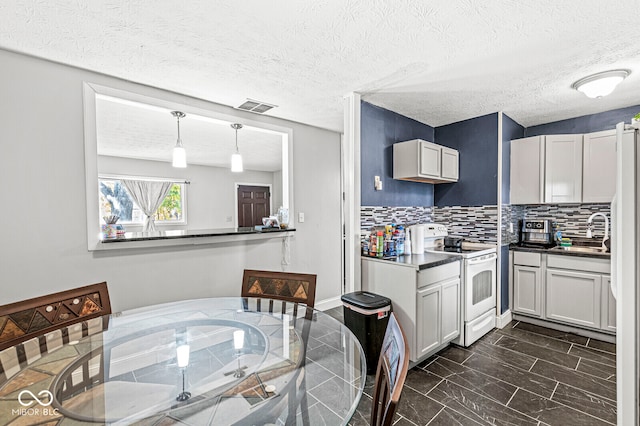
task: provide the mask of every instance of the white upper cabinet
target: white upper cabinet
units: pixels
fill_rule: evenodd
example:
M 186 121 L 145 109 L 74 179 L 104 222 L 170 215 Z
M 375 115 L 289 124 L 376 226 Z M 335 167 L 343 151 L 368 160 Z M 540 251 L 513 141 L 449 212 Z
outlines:
M 543 172 L 544 168 L 544 136 L 536 136 L 511 141 L 510 148 L 510 200 L 511 204 L 541 204 L 544 199 L 544 176 Z
M 458 151 L 419 139 L 418 139 L 393 144 L 393 178 L 395 179 L 431 183 L 445 183 L 456 182 L 458 179 Z
M 457 150 L 445 147 L 442 147 L 442 155 L 441 176 L 445 179 L 449 179 L 453 181 L 457 181 L 459 177 L 459 154 Z
M 583 141 L 583 192 L 582 201 L 586 203 L 597 203 L 602 202 L 607 203 L 611 202 L 615 193 L 616 159 L 616 134 L 614 130 L 585 134 Z
M 582 201 L 582 177 L 583 135 L 549 135 L 545 136 L 545 195 L 544 199 L 546 203 L 569 203 Z
M 615 190 L 616 159 L 615 146 L 615 130 L 586 134 L 550 135 L 511 140 L 510 191 L 510 204 L 577 203 L 611 203 Z

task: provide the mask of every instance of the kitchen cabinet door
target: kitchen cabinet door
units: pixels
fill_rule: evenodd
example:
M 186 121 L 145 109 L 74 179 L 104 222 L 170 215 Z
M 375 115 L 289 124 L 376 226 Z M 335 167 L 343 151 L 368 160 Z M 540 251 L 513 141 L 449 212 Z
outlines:
M 417 292 L 417 322 L 416 326 L 417 336 L 417 357 L 419 358 L 437 348 L 441 342 L 441 305 L 442 289 L 440 285 L 427 287 Z
M 600 328 L 601 320 L 601 291 L 602 275 L 564 270 L 559 270 L 547 268 L 546 277 L 546 318 L 593 328 Z
M 460 278 L 456 278 L 442 284 L 442 291 L 441 300 L 442 298 L 441 321 L 441 341 L 444 343 L 452 340 L 460 334 L 460 322 L 461 318 L 460 303 Z
M 445 179 L 449 179 L 457 181 L 459 177 L 459 153 L 457 150 L 445 147 L 441 147 L 441 177 Z
M 441 178 L 441 163 L 442 147 L 435 144 L 424 141 L 420 143 L 420 175 L 424 177 L 428 177 Z
M 513 268 L 513 311 L 515 312 L 537 317 L 542 317 L 542 285 L 541 268 L 528 266 L 514 265 Z
M 616 332 L 616 300 L 612 293 L 610 283 L 611 285 L 611 277 L 607 275 L 602 275 L 602 296 L 601 329 L 607 331 Z
M 616 189 L 616 185 L 615 181 L 617 164 L 616 159 L 616 135 L 615 131 L 603 131 L 584 135 L 583 144 L 583 187 L 582 202 L 587 203 L 611 203 Z
M 545 203 L 569 203 L 582 201 L 583 135 L 549 135 L 545 136 L 545 182 L 544 199 Z
M 510 200 L 511 204 L 541 204 L 544 199 L 543 193 L 544 189 L 544 136 L 537 136 L 510 141 Z

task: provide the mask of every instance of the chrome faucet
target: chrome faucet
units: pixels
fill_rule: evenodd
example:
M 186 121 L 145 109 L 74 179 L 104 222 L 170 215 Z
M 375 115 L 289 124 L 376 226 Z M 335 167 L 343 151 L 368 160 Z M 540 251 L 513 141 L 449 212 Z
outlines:
M 602 246 L 603 250 L 607 251 L 607 247 L 604 242 L 607 241 L 609 237 L 609 221 L 606 215 L 600 212 L 596 212 L 589 217 L 587 221 L 588 227 L 586 234 L 586 238 L 592 238 L 591 226 L 593 219 L 597 216 L 602 216 L 605 221 L 605 233 L 602 242 Z

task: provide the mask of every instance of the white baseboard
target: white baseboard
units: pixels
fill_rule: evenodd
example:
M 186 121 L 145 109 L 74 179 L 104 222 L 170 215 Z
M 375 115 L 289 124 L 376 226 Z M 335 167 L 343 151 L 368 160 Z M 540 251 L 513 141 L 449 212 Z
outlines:
M 333 298 L 325 299 L 316 303 L 315 304 L 315 309 L 322 311 L 337 307 L 342 306 L 341 297 L 342 296 L 338 296 Z
M 502 328 L 503 328 L 512 321 L 512 314 L 510 310 L 507 310 L 502 314 L 496 317 L 496 327 L 501 329 Z

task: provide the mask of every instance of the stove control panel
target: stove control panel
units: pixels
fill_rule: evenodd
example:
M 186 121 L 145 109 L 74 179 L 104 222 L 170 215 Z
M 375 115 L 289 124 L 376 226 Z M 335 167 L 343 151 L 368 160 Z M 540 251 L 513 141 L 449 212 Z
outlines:
M 444 237 L 448 235 L 447 229 L 445 225 L 433 223 L 424 224 L 424 238 L 439 238 Z

